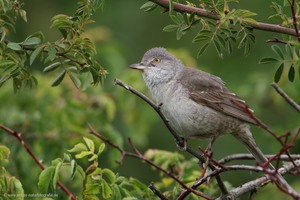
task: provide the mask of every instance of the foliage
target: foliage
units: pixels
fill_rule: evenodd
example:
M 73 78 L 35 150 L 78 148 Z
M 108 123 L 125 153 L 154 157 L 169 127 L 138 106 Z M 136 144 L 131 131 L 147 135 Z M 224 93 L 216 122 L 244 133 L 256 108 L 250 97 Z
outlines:
M 18 14 L 26 21 L 26 12 L 22 9 L 22 5 L 19 1 L 3 0 L 0 5 L 1 19 L 1 34 L 0 55 L 1 61 L 0 70 L 0 87 L 9 80 L 13 81 L 14 90 L 16 91 L 24 87 L 33 87 L 37 85 L 38 81 L 33 74 L 33 63 L 38 60 L 46 65 L 42 71 L 48 73 L 53 71 L 57 72 L 56 78 L 52 81 L 52 86 L 58 86 L 67 75 L 78 89 L 83 85 L 82 81 L 97 85 L 107 73 L 92 57 L 96 52 L 94 45 L 88 38 L 84 38 L 82 34 L 86 25 L 92 22 L 91 17 L 93 12 L 103 4 L 102 0 L 89 1 L 87 0 L 80 1 L 78 8 L 73 16 L 61 14 L 54 16 L 51 21 L 51 27 L 59 30 L 62 34 L 62 38 L 52 42 L 45 41 L 45 35 L 41 32 L 37 32 L 30 35 L 24 40 L 20 42 L 9 41 L 9 37 L 14 28 Z
M 238 3 L 238 0 L 200 0 L 199 7 L 214 14 L 215 19 L 203 18 L 198 17 L 195 12 L 189 13 L 184 12 L 182 13 L 173 11 L 173 2 L 180 2 L 178 1 L 171 0 L 169 4 L 169 14 L 170 18 L 175 24 L 166 25 L 163 29 L 166 32 L 171 32 L 176 31 L 176 36 L 177 40 L 181 39 L 184 34 L 190 29 L 197 26 L 200 30 L 191 42 L 197 43 L 200 41 L 201 45 L 197 55 L 199 57 L 206 51 L 208 47 L 213 46 L 217 52 L 220 58 L 223 58 L 225 51 L 228 55 L 232 54 L 233 47 L 236 43 L 238 49 L 244 49 L 244 54 L 245 56 L 249 55 L 251 46 L 256 40 L 252 27 L 247 24 L 248 22 L 253 23 L 257 23 L 253 17 L 256 16 L 256 13 L 243 9 L 230 9 L 230 3 Z M 279 21 L 280 25 L 292 29 L 294 21 L 292 17 L 287 15 L 284 11 L 284 7 L 292 7 L 290 2 L 283 0 L 283 6 L 273 1 L 270 7 L 274 10 L 275 14 L 271 15 L 268 19 L 274 19 Z M 283 72 L 284 64 L 291 63 L 288 74 L 288 78 L 292 83 L 296 75 L 296 68 L 298 68 L 298 62 L 299 58 L 295 52 L 290 58 L 286 59 L 283 57 L 278 60 L 279 66 L 274 76 L 274 81 L 278 82 Z M 295 40 L 295 38 L 283 36 L 286 40 L 284 41 L 275 40 L 278 42 L 289 44 L 296 49 L 300 48 L 299 41 Z M 147 2 L 141 6 L 141 9 L 147 12 L 156 9 L 158 5 L 152 2 Z M 282 51 L 282 48 L 277 46 L 271 49 L 276 52 Z M 298 14 L 299 6 L 297 2 L 294 6 L 298 18 Z M 271 63 L 269 57 L 266 61 L 264 57 L 260 63 Z M 186 5 L 193 7 L 196 7 L 196 5 L 186 1 Z M 286 47 L 287 51 L 290 51 L 291 47 Z
M 58 158 L 52 161 L 50 166 L 49 166 L 40 173 L 38 185 L 41 192 L 46 194 L 49 193 L 56 193 L 56 182 L 60 179 L 62 175 L 67 176 L 74 181 L 78 181 L 82 180 L 82 194 L 77 194 L 80 198 L 87 199 L 155 199 L 156 197 L 154 193 L 145 184 L 134 178 L 130 178 L 128 179 L 118 174 L 107 168 L 100 168 L 101 162 L 100 156 L 103 152 L 105 148 L 104 142 L 97 148 L 91 139 L 84 137 L 84 143 L 78 143 L 66 153 L 65 153 L 63 158 Z M 192 184 L 200 175 L 199 167 L 196 159 L 184 160 L 183 156 L 177 153 L 158 150 L 148 150 L 145 154 L 145 158 L 151 160 L 158 165 L 165 169 L 171 168 L 173 174 L 181 178 L 186 184 Z M 166 177 L 162 173 L 162 178 L 160 182 L 154 184 L 158 189 L 166 191 L 165 196 L 171 199 L 175 198 L 181 191 L 181 186 L 171 178 Z M 199 187 L 198 191 L 204 191 L 212 195 L 212 194 L 216 192 L 216 183 L 211 183 L 206 186 Z M 87 160 L 84 165 L 80 165 L 79 160 Z M 198 199 L 196 195 L 191 195 L 191 199 Z
M 87 199 L 157 199 L 156 195 L 150 190 L 143 180 L 137 179 L 137 174 L 129 175 L 117 171 L 115 160 L 119 158 L 118 152 L 109 150 L 101 141 L 86 137 L 88 124 L 92 124 L 104 134 L 109 136 L 110 140 L 121 147 L 125 146 L 123 138 L 130 136 L 140 148 L 149 146 L 145 134 L 157 132 L 156 125 L 157 119 L 150 114 L 150 108 L 112 86 L 111 79 L 115 77 L 117 72 L 127 81 L 134 84 L 141 91 L 146 87 L 138 81 L 139 77 L 121 70 L 127 65 L 131 55 L 121 44 L 112 40 L 101 43 L 100 53 L 101 63 L 104 67 L 117 66 L 108 70 L 115 76 L 106 78 L 107 84 L 100 88 L 92 87 L 102 82 L 107 72 L 95 58 L 96 52 L 95 41 L 86 35 L 86 27 L 92 23 L 98 9 L 103 6 L 104 0 L 80 0 L 74 15 L 58 14 L 52 17 L 49 26 L 60 33 L 59 38 L 52 41 L 47 40 L 48 35 L 44 32 L 35 32 L 17 40 L 20 29 L 16 28 L 18 23 L 24 25 L 27 20 L 24 4 L 17 0 L 0 0 L 0 85 L 1 93 L 0 97 L 1 107 L 0 112 L 1 122 L 23 133 L 24 138 L 47 167 L 42 173 L 35 164 L 31 162 L 22 146 L 1 131 L 0 140 L 0 164 L 1 170 L 0 175 L 1 199 L 6 194 L 25 196 L 25 193 L 56 193 L 63 199 L 68 198 L 56 187 L 57 180 L 65 183 L 76 196 Z M 196 35 L 191 38 L 192 42 L 199 46 L 198 57 L 209 51 L 209 47 L 213 47 L 221 58 L 232 54 L 235 46 L 244 51 L 244 55 L 248 55 L 253 44 L 258 37 L 251 27 L 244 21 L 256 23 L 255 13 L 249 10 L 232 8 L 238 0 L 199 0 L 197 5 L 191 2 L 183 1 L 189 7 L 199 7 L 215 15 L 218 19 L 201 18 L 194 13 L 175 12 L 173 3 L 178 1 L 170 1 L 168 13 L 172 23 L 162 28 L 166 32 L 175 32 L 177 40 L 182 39 L 193 29 L 197 29 Z M 270 46 L 276 57 L 265 56 L 260 60 L 260 64 L 273 64 L 278 68 L 274 76 L 274 82 L 285 80 L 285 76 L 294 83 L 300 71 L 299 56 L 299 43 L 294 36 L 283 36 L 281 41 L 277 38 L 271 40 L 278 44 Z M 190 159 L 179 153 L 152 149 L 147 149 L 143 156 L 179 178 L 185 185 L 192 185 L 201 175 L 202 171 L 196 158 Z M 285 110 L 283 104 L 270 93 L 265 94 L 268 81 L 264 79 L 263 84 L 255 79 L 265 76 L 254 72 L 250 75 L 255 84 L 239 88 L 244 95 L 258 89 L 262 98 L 262 105 L 268 104 L 274 97 L 276 110 L 283 115 L 277 118 L 289 117 L 291 123 L 284 125 L 278 123 L 280 133 L 297 125 L 297 118 L 290 115 L 291 111 Z M 175 199 L 182 191 L 181 185 L 173 179 L 160 172 L 159 178 L 151 177 L 154 182 L 154 186 L 170 199 Z M 271 7 L 275 13 L 268 18 L 285 27 L 294 28 L 293 18 L 286 10 L 291 6 L 287 0 L 281 4 L 272 2 Z M 210 196 L 220 195 L 214 179 L 202 185 L 196 189 Z M 158 4 L 148 1 L 140 8 L 148 12 L 159 8 Z M 127 23 L 125 28 L 132 29 L 130 33 L 121 33 L 117 28 L 119 35 L 133 34 L 136 30 Z M 166 142 L 160 133 L 159 140 L 154 142 L 164 147 Z M 24 89 L 14 95 L 10 94 L 10 84 L 16 91 Z M 294 87 L 289 89 L 296 96 L 299 88 Z M 190 194 L 187 199 L 199 199 L 196 195 Z M 109 22 L 118 24 L 111 14 Z M 143 171 L 141 164 L 133 172 Z M 34 90 L 27 90 L 26 87 L 32 88 L 38 85 Z M 232 186 L 225 181 L 228 190 Z M 294 7 L 297 13 L 298 4 Z M 52 89 L 49 85 L 58 86 Z M 275 117 L 272 109 L 271 117 Z M 12 156 L 8 158 L 11 150 Z M 69 151 L 65 150 L 73 146 Z
M 10 151 L 6 146 L 0 145 L 0 191 L 0 195 L 1 199 L 11 199 L 22 200 L 24 197 L 24 191 L 21 182 L 15 177 L 10 175 L 5 168 L 9 161 L 8 158 L 9 160 Z

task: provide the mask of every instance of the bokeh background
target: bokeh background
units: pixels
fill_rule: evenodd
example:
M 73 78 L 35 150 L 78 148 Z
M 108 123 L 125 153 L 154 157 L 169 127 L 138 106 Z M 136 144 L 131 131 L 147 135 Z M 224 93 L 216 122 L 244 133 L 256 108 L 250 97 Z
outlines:
M 300 122 L 298 113 L 289 106 L 274 90 L 270 85 L 273 81 L 274 74 L 278 66 L 257 64 L 261 57 L 275 56 L 266 40 L 281 36 L 274 33 L 255 30 L 256 42 L 252 47 L 249 55 L 245 57 L 242 50 L 235 48 L 232 55 L 220 59 L 212 46 L 200 58 L 196 58 L 200 44 L 190 42 L 199 30 L 198 26 L 192 29 L 178 41 L 174 33 L 167 33 L 162 31 L 163 27 L 172 23 L 167 13 L 163 13 L 163 9 L 159 8 L 152 12 L 144 12 L 138 8 L 147 1 L 135 0 L 118 1 L 114 0 L 106 0 L 103 9 L 96 12 L 93 17 L 96 22 L 88 26 L 85 34 L 97 45 L 97 53 L 95 57 L 109 73 L 101 86 L 93 87 L 87 87 L 81 90 L 76 89 L 69 80 L 65 80 L 62 85 L 55 88 L 50 87 L 53 76 L 41 72 L 44 67 L 43 63 L 36 62 L 34 68 L 39 84 L 35 89 L 21 91 L 15 94 L 10 84 L 4 85 L 0 90 L 0 122 L 11 128 L 20 132 L 39 158 L 47 165 L 52 160 L 58 157 L 62 157 L 64 152 L 78 142 L 82 140 L 82 136 L 88 136 L 88 124 L 117 143 L 129 150 L 126 138 L 131 137 L 134 143 L 142 152 L 150 148 L 177 151 L 174 140 L 154 111 L 142 101 L 135 96 L 120 87 L 113 85 L 113 81 L 116 77 L 122 80 L 148 95 L 140 73 L 134 70 L 130 70 L 128 66 L 133 63 L 139 62 L 145 52 L 150 48 L 159 46 L 167 48 L 173 53 L 183 60 L 186 65 L 198 68 L 216 75 L 222 78 L 230 89 L 246 100 L 258 117 L 272 128 L 277 133 L 282 134 L 290 131 L 293 135 L 299 127 Z M 54 15 L 62 13 L 72 15 L 77 7 L 76 1 L 58 0 L 26 0 L 24 8 L 27 12 L 28 22 L 18 21 L 16 34 L 11 36 L 11 40 L 16 42 L 24 40 L 28 35 L 41 30 L 45 35 L 47 41 L 55 41 L 61 38 L 60 32 L 49 28 L 51 19 Z M 9 172 L 21 180 L 26 193 L 32 193 L 37 191 L 37 180 L 40 170 L 27 154 L 23 147 L 14 138 L 1 131 L 0 141 L 11 149 L 10 165 Z M 128 158 L 119 166 L 114 161 L 120 156 L 113 149 L 107 148 L 106 153 L 100 161 L 100 166 L 111 167 L 125 177 L 134 177 L 147 184 L 160 178 L 159 173 L 140 161 Z M 218 139 L 214 146 L 214 158 L 220 158 L 233 153 L 246 152 L 245 148 L 235 140 L 232 136 L 228 135 Z M 247 9 L 257 13 L 256 20 L 266 22 L 272 13 L 270 6 L 271 2 L 258 0 L 246 1 L 242 0 L 237 4 L 232 4 L 233 7 Z M 259 146 L 266 153 L 276 153 L 280 147 L 276 141 L 267 133 L 261 129 L 253 127 L 253 132 Z M 299 92 L 300 86 L 298 77 L 293 84 L 284 76 L 279 84 L 292 98 L 299 102 L 300 96 Z M 221 175 L 235 186 L 239 185 L 257 175 L 249 172 L 231 172 Z M 257 195 L 257 199 L 265 199 L 273 195 L 275 199 L 282 199 L 280 192 L 269 192 L 277 189 L 271 185 L 260 191 Z M 299 178 L 286 175 L 292 185 L 300 190 L 300 182 Z M 190 141 L 189 145 L 205 147 L 208 141 Z M 299 141 L 292 152 L 299 153 Z M 182 153 L 188 158 L 188 154 Z

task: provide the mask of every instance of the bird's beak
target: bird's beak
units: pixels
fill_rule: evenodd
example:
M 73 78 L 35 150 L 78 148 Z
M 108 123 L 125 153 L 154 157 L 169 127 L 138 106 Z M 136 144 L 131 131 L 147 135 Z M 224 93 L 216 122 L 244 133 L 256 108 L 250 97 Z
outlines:
M 134 64 L 130 65 L 130 68 L 135 69 L 142 71 L 144 71 L 144 69 L 148 66 L 143 65 L 145 64 L 139 63 Z

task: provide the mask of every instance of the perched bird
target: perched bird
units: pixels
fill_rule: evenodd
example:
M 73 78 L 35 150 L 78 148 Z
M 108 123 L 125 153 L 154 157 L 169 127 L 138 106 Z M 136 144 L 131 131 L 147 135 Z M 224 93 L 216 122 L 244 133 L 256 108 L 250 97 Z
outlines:
M 172 55 L 164 48 L 153 48 L 145 53 L 140 63 L 130 65 L 130 67 L 141 71 L 144 80 L 153 98 L 157 104 L 161 104 L 161 109 L 163 113 L 169 121 L 171 125 L 180 135 L 186 139 L 210 139 L 210 145 L 214 142 L 216 138 L 224 134 L 231 134 L 245 145 L 249 151 L 260 164 L 264 163 L 268 161 L 266 157 L 258 147 L 254 139 L 250 130 L 250 124 L 257 125 L 257 121 L 253 117 L 250 110 L 243 100 L 227 88 L 221 78 L 197 69 L 184 66 L 182 62 Z M 286 184 L 286 181 L 278 174 L 281 183 Z M 274 169 L 273 165 L 269 164 L 269 168 Z

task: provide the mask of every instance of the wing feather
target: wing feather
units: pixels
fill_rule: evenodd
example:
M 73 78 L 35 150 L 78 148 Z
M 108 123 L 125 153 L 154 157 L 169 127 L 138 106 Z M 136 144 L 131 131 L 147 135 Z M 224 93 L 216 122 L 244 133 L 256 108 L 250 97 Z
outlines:
M 217 111 L 230 116 L 251 124 L 257 124 L 253 117 L 249 112 L 254 112 L 246 105 L 244 100 L 243 100 L 235 94 L 231 92 L 225 87 L 224 82 L 220 78 L 202 71 L 192 68 L 184 68 L 185 72 L 181 74 L 183 74 L 178 80 L 183 86 L 187 88 L 191 99 L 196 102 L 200 104 L 205 105 Z

